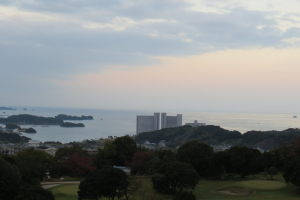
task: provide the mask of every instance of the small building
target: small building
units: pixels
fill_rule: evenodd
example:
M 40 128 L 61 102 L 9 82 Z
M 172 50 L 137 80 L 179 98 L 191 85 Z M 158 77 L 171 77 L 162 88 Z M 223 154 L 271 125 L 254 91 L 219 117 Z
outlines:
M 194 123 L 185 123 L 185 125 L 189 125 L 195 127 L 202 126 L 206 126 L 206 123 L 198 123 L 197 120 L 194 120 Z
M 41 142 L 38 140 L 29 140 L 27 144 L 29 147 L 36 147 L 41 145 Z

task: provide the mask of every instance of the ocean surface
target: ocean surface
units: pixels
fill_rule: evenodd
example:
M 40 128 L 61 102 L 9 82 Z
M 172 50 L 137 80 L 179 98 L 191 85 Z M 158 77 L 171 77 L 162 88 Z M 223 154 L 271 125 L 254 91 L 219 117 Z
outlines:
M 89 115 L 93 116 L 95 120 L 68 120 L 68 122 L 81 123 L 85 124 L 85 127 L 81 128 L 65 128 L 58 126 L 47 126 L 21 125 L 22 128 L 27 128 L 32 127 L 37 130 L 37 133 L 33 134 L 22 133 L 23 135 L 32 139 L 39 140 L 43 142 L 48 141 L 58 141 L 62 142 L 79 141 L 86 139 L 107 138 L 109 136 L 114 136 L 135 135 L 136 131 L 136 115 L 153 115 L 154 112 L 160 112 L 158 111 L 123 111 L 111 110 L 89 109 L 57 108 L 31 107 L 26 107 L 27 110 L 24 110 L 25 107 L 12 107 L 18 110 L 0 110 L 0 117 L 7 117 L 11 115 L 24 114 L 28 114 L 46 117 L 53 117 L 59 114 L 65 114 L 74 116 Z M 241 113 L 219 112 L 207 112 L 175 111 L 168 111 L 166 115 L 170 116 L 178 114 L 183 114 L 183 125 L 186 123 L 191 123 L 195 120 L 198 120 L 198 123 L 205 123 L 208 125 L 217 125 L 229 130 L 236 130 L 242 133 L 252 130 L 259 130 L 263 131 L 272 130 L 276 130 L 280 131 L 289 128 L 300 128 L 300 113 L 298 118 L 293 118 L 293 116 L 297 116 L 297 113 L 289 114 L 276 114 L 254 113 Z

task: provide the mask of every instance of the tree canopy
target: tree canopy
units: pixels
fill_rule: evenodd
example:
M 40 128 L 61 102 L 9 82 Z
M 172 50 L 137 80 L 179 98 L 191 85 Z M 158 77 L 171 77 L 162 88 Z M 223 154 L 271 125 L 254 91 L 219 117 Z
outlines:
M 128 181 L 126 173 L 120 169 L 106 167 L 95 171 L 87 176 L 84 181 L 81 182 L 79 186 L 78 196 L 79 196 L 78 200 L 94 200 L 99 199 L 103 197 L 111 198 L 112 200 L 116 197 L 121 198 L 124 194 L 124 189 L 128 187 L 129 185 L 129 181 Z

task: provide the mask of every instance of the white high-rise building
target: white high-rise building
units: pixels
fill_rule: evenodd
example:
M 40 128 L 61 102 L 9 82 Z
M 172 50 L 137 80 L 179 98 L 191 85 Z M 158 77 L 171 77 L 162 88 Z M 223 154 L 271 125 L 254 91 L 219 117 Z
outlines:
M 161 113 L 161 129 L 166 128 L 177 127 L 182 126 L 182 114 L 177 114 L 177 116 L 167 116 L 167 113 Z
M 136 134 L 144 132 L 148 132 L 158 130 L 160 129 L 160 113 L 154 113 L 154 116 L 137 116 L 137 125 Z

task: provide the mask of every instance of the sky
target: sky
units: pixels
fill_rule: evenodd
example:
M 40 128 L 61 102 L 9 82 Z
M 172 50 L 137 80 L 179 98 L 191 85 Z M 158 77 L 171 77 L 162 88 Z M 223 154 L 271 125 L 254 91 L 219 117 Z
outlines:
M 180 110 L 230 112 L 255 112 L 300 113 L 300 94 L 298 90 L 300 83 L 300 15 L 299 11 L 300 1 L 296 0 L 171 0 L 149 0 L 145 1 L 119 0 L 0 0 L 0 79 L 1 89 L 0 106 L 34 106 L 134 110 Z

